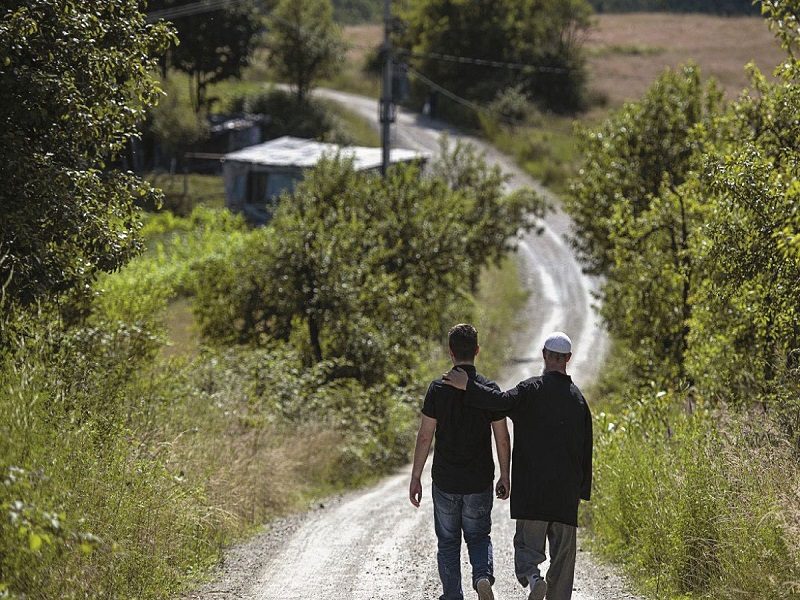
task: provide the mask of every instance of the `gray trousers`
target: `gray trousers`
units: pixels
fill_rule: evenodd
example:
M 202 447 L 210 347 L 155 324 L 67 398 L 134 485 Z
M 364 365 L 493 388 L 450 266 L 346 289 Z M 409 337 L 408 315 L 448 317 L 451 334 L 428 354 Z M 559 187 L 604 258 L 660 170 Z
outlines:
M 576 555 L 576 527 L 556 522 L 517 519 L 516 524 L 516 531 L 514 539 L 515 555 L 515 569 L 517 577 L 522 583 L 540 575 L 539 565 L 546 560 L 545 541 L 549 543 L 550 564 L 546 574 L 547 588 L 546 600 L 570 600 L 572 595 Z

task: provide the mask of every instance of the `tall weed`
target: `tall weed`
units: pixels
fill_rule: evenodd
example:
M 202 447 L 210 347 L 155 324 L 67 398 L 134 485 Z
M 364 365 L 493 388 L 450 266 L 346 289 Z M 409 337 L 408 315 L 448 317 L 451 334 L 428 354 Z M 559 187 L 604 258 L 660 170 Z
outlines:
M 687 394 L 649 392 L 629 404 L 634 407 L 615 420 L 603 414 L 598 417 L 596 490 L 589 510 L 594 537 L 614 558 L 622 561 L 653 598 L 791 598 L 799 592 L 800 566 L 795 524 L 800 506 L 797 495 L 786 491 L 798 489 L 800 470 L 789 446 L 777 430 L 771 429 L 765 415 L 730 414 L 723 409 L 698 409 Z

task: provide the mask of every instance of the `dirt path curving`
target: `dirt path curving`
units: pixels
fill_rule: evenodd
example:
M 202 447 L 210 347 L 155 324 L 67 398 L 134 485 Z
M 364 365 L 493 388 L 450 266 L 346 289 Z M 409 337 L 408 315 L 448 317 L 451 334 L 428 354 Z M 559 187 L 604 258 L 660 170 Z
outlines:
M 194 600 L 352 600 L 435 599 L 442 593 L 437 574 L 429 471 L 423 475 L 424 496 L 422 506 L 416 510 L 407 499 L 410 465 L 371 488 L 332 498 L 307 513 L 274 522 L 268 531 L 229 551 L 214 582 L 188 597 Z M 543 235 L 528 234 L 521 239 L 518 254 L 520 275 L 532 293 L 515 339 L 516 360 L 499 381 L 504 389 L 541 370 L 540 347 L 545 333 L 560 328 L 571 335 L 575 349 L 570 370 L 579 386 L 596 376 L 608 343 L 591 308 L 591 293 L 596 283 L 583 275 L 563 237 L 569 227 L 569 221 L 561 211 L 548 217 Z M 495 593 L 497 600 L 527 597 L 514 578 L 512 541 L 514 530 L 507 502 L 496 501 L 493 512 L 493 533 L 496 578 Z M 577 564 L 574 600 L 619 600 L 636 598 L 625 590 L 623 582 L 613 571 L 597 563 L 589 553 L 580 548 Z M 444 130 L 453 139 L 467 139 L 437 122 L 401 112 L 393 129 L 393 145 L 435 152 L 439 150 L 439 137 Z M 476 140 L 468 140 L 487 152 L 487 159 L 498 164 L 513 177 L 508 186 L 540 187 L 517 169 L 510 160 Z M 334 91 L 317 91 L 374 120 L 377 112 L 376 101 Z M 462 573 L 470 573 L 464 551 Z M 465 598 L 477 597 L 472 591 L 466 590 Z

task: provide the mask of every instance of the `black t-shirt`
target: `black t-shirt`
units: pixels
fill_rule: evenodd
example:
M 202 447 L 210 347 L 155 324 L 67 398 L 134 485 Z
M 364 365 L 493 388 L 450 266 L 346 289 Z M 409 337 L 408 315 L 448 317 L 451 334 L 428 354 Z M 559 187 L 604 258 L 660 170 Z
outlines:
M 437 487 L 446 493 L 469 494 L 482 492 L 492 485 L 494 478 L 494 462 L 491 443 L 491 422 L 506 418 L 500 413 L 492 413 L 466 406 L 462 401 L 465 392 L 443 383 L 441 378 L 430 383 L 423 405 L 422 414 L 437 420 L 432 471 L 432 478 Z M 499 390 L 496 384 L 476 372 L 474 365 L 458 365 L 468 373 L 469 378 Z

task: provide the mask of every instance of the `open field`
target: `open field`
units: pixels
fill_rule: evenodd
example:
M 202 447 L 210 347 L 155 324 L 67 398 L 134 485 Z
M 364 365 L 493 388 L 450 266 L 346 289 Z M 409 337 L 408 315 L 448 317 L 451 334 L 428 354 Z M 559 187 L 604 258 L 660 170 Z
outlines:
M 690 60 L 698 64 L 705 76 L 713 76 L 719 81 L 731 100 L 748 85 L 745 64 L 753 60 L 763 72 L 769 73 L 785 56 L 764 20 L 758 17 L 719 17 L 706 15 L 643 13 L 639 14 L 595 15 L 595 25 L 585 40 L 592 94 L 606 99 L 607 107 L 616 107 L 641 95 L 658 75 L 667 68 L 676 68 Z M 348 58 L 353 69 L 360 69 L 367 49 L 379 45 L 383 35 L 383 26 L 375 24 L 349 27 L 345 30 L 346 38 L 352 45 Z
M 676 68 L 690 60 L 696 62 L 705 76 L 712 76 L 718 80 L 731 100 L 749 84 L 744 66 L 753 61 L 764 73 L 769 73 L 786 56 L 764 20 L 758 17 L 718 17 L 705 15 L 667 14 L 650 13 L 641 14 L 599 15 L 595 17 L 596 27 L 590 32 L 585 45 L 590 57 L 588 63 L 592 90 L 607 98 L 610 107 L 618 106 L 626 101 L 639 97 L 656 77 L 667 68 Z

